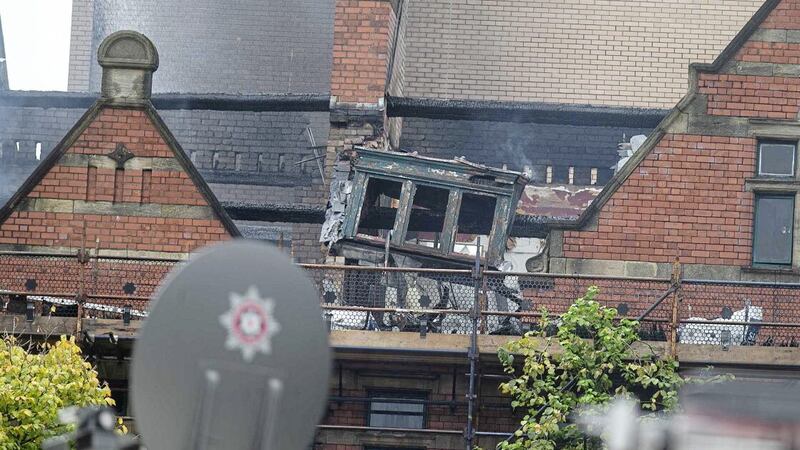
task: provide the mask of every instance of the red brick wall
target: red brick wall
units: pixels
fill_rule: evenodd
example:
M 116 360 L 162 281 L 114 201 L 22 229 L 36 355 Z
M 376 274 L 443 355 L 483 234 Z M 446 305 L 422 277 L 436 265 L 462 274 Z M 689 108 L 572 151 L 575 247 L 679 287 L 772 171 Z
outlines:
M 177 263 L 167 261 L 128 261 L 116 259 L 92 259 L 83 265 L 75 256 L 55 257 L 43 257 L 8 255 L 0 255 L 0 288 L 15 292 L 29 292 L 34 295 L 53 296 L 60 298 L 74 299 L 79 292 L 86 294 L 91 302 L 122 306 L 128 304 L 138 309 L 147 309 L 147 301 L 130 298 L 130 295 L 141 298 L 151 296 L 162 280 Z M 125 292 L 124 288 L 130 282 L 135 288 L 134 293 Z M 36 285 L 34 290 L 29 289 L 28 280 L 35 280 Z M 112 296 L 115 298 L 106 298 L 102 296 Z
M 564 231 L 564 256 L 574 258 L 660 262 L 670 262 L 679 254 L 683 263 L 721 264 L 743 266 L 750 262 L 753 207 L 753 194 L 745 191 L 744 180 L 753 175 L 755 168 L 756 141 L 752 139 L 672 134 L 665 136 L 652 152 L 647 156 L 601 210 L 596 231 Z
M 698 93 L 708 94 L 708 114 L 713 115 L 768 118 L 773 119 L 792 119 L 796 117 L 800 108 L 800 79 L 783 77 L 750 76 L 727 74 L 700 74 Z
M 708 95 L 708 114 L 715 115 L 780 119 L 794 119 L 800 110 L 800 80 L 795 77 L 750 76 L 729 74 L 700 74 L 697 92 Z M 733 58 L 734 61 L 753 63 L 796 64 L 800 63 L 800 44 L 792 43 L 765 42 L 752 39 L 745 43 Z M 761 30 L 800 30 L 800 0 L 783 0 L 771 13 L 761 26 Z
M 391 35 L 394 30 L 390 26 L 393 21 L 394 12 L 390 1 L 362 0 L 336 0 L 335 9 L 333 56 L 331 92 L 340 102 L 351 103 L 374 103 L 384 96 L 390 49 Z
M 795 30 L 800 29 L 800 0 L 783 0 L 771 13 L 762 24 L 762 28 L 769 29 L 784 29 Z
M 662 139 L 600 211 L 597 231 L 566 231 L 564 235 L 564 257 L 572 258 L 656 262 L 668 262 L 678 255 L 684 263 L 742 266 L 749 265 L 751 258 L 754 195 L 745 191 L 745 179 L 754 175 L 757 141 L 749 138 L 669 134 Z M 697 93 L 707 99 L 706 115 L 717 116 L 795 120 L 800 112 L 800 78 L 790 77 L 720 73 L 699 73 Z M 735 67 L 745 71 L 753 67 L 768 69 L 768 64 L 800 65 L 800 44 L 759 41 L 761 34 L 756 32 L 732 58 L 734 64 L 724 64 L 726 68 Z M 800 0 L 783 0 L 761 25 L 761 30 L 779 30 L 772 35 L 781 36 L 780 30 L 800 30 Z
M 87 246 L 93 247 L 98 238 L 100 249 L 187 253 L 201 246 L 227 239 L 229 235 L 220 220 L 153 216 L 147 216 L 140 213 L 133 216 L 103 214 L 98 208 L 97 214 L 82 214 L 36 211 L 14 211 L 4 223 L 0 224 L 0 244 L 13 244 L 33 246 L 80 247 L 85 225 Z M 184 170 L 161 170 L 147 171 L 126 169 L 122 171 L 106 168 L 92 169 L 91 181 L 89 167 L 71 167 L 55 165 L 27 197 L 32 198 L 86 201 L 118 202 L 130 204 L 198 206 L 208 205 L 206 200 Z M 107 155 L 121 142 L 137 157 L 174 158 L 172 151 L 143 110 L 105 107 L 68 150 L 66 154 Z
M 453 410 L 447 405 L 427 405 L 424 428 L 432 430 L 464 431 L 467 421 L 467 409 L 465 396 L 468 389 L 467 366 L 454 367 L 411 361 L 405 364 L 386 363 L 366 365 L 357 362 L 341 361 L 344 369 L 342 396 L 367 400 L 369 390 L 361 384 L 367 383 L 371 389 L 399 389 L 391 387 L 397 381 L 389 377 L 391 373 L 402 374 L 409 371 L 426 373 L 419 380 L 417 389 L 429 392 L 429 400 L 446 402 L 453 400 L 452 385 L 452 373 L 456 371 L 456 387 L 455 400 L 460 403 Z M 477 386 L 480 393 L 475 412 L 475 423 L 479 430 L 488 432 L 511 433 L 519 427 L 521 411 L 514 412 L 511 408 L 511 399 L 500 395 L 497 382 L 484 377 Z M 365 401 L 331 401 L 321 423 L 327 425 L 351 426 L 366 427 L 369 404 Z M 442 448 L 463 448 L 464 443 L 462 434 L 420 434 L 411 432 L 397 434 L 392 446 L 436 450 Z M 363 450 L 364 445 L 353 445 L 352 442 L 376 436 L 376 433 L 352 432 L 340 430 L 327 430 L 324 436 L 317 436 L 315 449 L 335 450 Z M 340 395 L 337 374 L 333 371 L 331 397 Z M 484 439 L 475 443 L 493 449 L 497 439 Z M 379 377 L 357 374 L 361 371 L 378 370 L 386 374 Z M 500 367 L 483 367 L 482 373 L 501 373 Z M 444 440 L 436 440 L 435 436 L 447 438 L 458 445 L 444 447 Z M 406 374 L 406 383 L 410 382 Z
M 800 44 L 796 43 L 749 41 L 737 52 L 737 56 L 733 59 L 737 61 L 750 62 L 765 62 L 779 64 L 796 64 L 800 63 Z

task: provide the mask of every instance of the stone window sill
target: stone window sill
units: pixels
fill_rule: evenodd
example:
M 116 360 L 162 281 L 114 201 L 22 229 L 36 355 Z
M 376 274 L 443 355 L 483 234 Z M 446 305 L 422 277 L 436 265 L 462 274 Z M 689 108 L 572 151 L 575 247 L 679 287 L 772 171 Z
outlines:
M 789 193 L 797 192 L 800 188 L 800 180 L 790 177 L 780 178 L 754 177 L 745 179 L 745 191 L 750 192 L 762 192 Z
M 779 274 L 800 275 L 800 269 L 793 267 L 773 267 L 751 266 L 744 266 L 741 268 L 742 272 L 752 273 L 773 274 Z

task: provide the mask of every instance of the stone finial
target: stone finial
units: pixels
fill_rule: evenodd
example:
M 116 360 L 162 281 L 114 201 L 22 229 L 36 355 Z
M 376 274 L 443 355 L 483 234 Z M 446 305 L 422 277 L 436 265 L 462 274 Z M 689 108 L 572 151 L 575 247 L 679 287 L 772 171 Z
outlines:
M 116 32 L 106 37 L 99 47 L 97 58 L 103 69 L 101 88 L 101 95 L 105 98 L 125 100 L 141 100 L 150 98 L 152 85 L 152 74 L 158 67 L 158 53 L 152 42 L 143 34 L 133 31 L 124 30 Z

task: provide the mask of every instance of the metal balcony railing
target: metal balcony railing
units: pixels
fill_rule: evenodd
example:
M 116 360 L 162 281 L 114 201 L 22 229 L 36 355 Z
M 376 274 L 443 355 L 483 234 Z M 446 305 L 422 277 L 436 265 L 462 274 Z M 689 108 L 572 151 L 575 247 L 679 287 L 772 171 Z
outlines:
M 478 334 L 520 335 L 537 327 L 544 310 L 553 318 L 563 313 L 593 285 L 599 288 L 598 302 L 616 308 L 620 316 L 639 320 L 642 339 L 686 344 L 800 346 L 800 284 L 690 280 L 681 279 L 679 269 L 671 279 L 516 273 L 485 271 L 368 267 L 306 264 L 301 265 L 317 288 L 324 317 L 331 330 L 362 330 L 462 334 L 471 334 L 474 326 Z M 0 298 L 7 311 L 14 312 L 12 299 L 24 299 L 37 303 L 37 314 L 88 317 L 117 318 L 127 311 L 134 318 L 146 316 L 150 297 L 166 274 L 182 261 L 173 259 L 92 256 L 87 252 L 77 254 L 0 252 Z

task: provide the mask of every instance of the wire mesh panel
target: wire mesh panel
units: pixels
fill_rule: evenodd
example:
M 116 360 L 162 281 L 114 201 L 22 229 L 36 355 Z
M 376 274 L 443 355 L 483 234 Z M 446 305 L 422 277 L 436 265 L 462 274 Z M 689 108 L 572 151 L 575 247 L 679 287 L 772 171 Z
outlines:
M 67 293 L 73 295 L 79 291 L 82 267 L 75 255 L 43 255 L 32 253 L 25 253 L 9 252 L 0 254 L 0 290 L 5 291 L 25 293 Z
M 680 310 L 679 343 L 723 345 L 755 345 L 800 346 L 800 284 L 788 284 L 745 282 L 728 282 L 704 280 L 687 280 L 682 283 L 682 301 Z
M 671 303 L 663 298 L 669 294 L 671 284 L 669 280 L 628 278 L 588 277 L 561 275 L 517 274 L 507 274 L 500 272 L 487 272 L 487 297 L 505 298 L 505 303 L 488 301 L 486 315 L 499 315 L 504 311 L 511 311 L 515 304 L 515 311 L 531 313 L 520 318 L 524 325 L 538 322 L 539 313 L 546 309 L 548 315 L 554 317 L 566 312 L 575 300 L 585 295 L 591 286 L 595 286 L 599 289 L 596 300 L 605 306 L 616 308 L 621 317 L 638 318 L 646 313 L 646 317 L 642 319 L 641 330 L 645 339 L 664 340 L 667 325 L 671 316 Z
M 165 277 L 179 262 L 178 260 L 131 258 L 120 258 L 100 257 L 92 259 L 86 274 L 87 296 L 92 302 L 120 308 L 128 306 L 140 311 L 147 311 L 149 300 Z
M 622 317 L 641 318 L 640 335 L 646 340 L 665 340 L 672 325 L 673 294 L 681 299 L 678 308 L 678 342 L 688 344 L 800 346 L 800 284 L 701 280 L 684 280 L 674 287 L 670 280 L 658 279 L 518 273 L 485 271 L 476 278 L 470 270 L 454 270 L 317 265 L 301 265 L 317 287 L 325 318 L 333 330 L 383 330 L 467 334 L 472 332 L 472 308 L 478 311 L 474 320 L 482 334 L 520 335 L 536 326 L 543 308 L 553 317 L 562 314 L 593 285 L 598 288 L 597 300 L 603 305 L 616 308 Z M 86 317 L 146 317 L 150 298 L 166 275 L 178 264 L 180 260 L 115 257 L 80 258 L 74 255 L 15 252 L 0 252 L 0 296 L 7 305 L 11 298 L 38 302 L 37 312 L 59 315 L 76 315 L 78 299 L 82 301 Z
M 78 311 L 78 301 L 82 300 L 85 317 L 116 318 L 127 312 L 136 317 L 146 317 L 150 298 L 167 273 L 177 264 L 178 260 L 158 259 L 116 258 L 94 257 L 80 258 L 78 254 L 58 254 L 6 252 L 0 254 L 0 294 L 10 301 L 11 297 L 37 302 L 37 313 L 68 316 L 75 316 Z
M 351 266 L 325 266 L 305 265 L 306 272 L 317 286 L 325 313 L 332 329 L 419 331 L 446 333 L 470 333 L 471 323 L 468 313 L 474 303 L 476 282 L 469 271 L 443 271 L 412 269 L 380 269 Z

